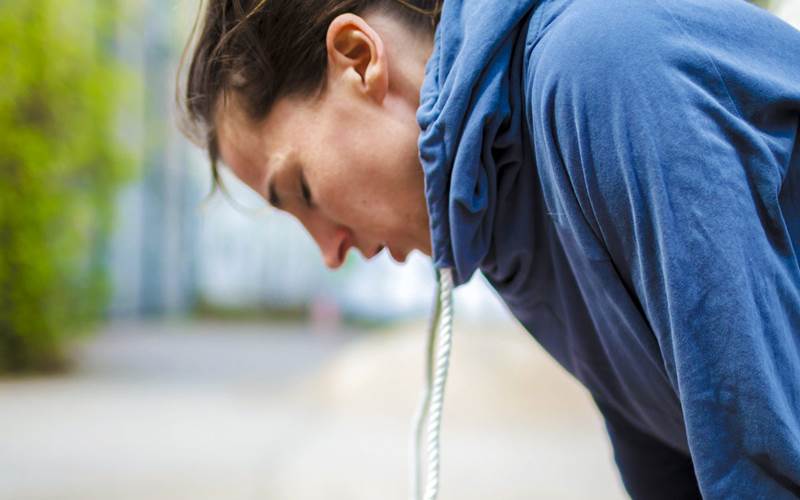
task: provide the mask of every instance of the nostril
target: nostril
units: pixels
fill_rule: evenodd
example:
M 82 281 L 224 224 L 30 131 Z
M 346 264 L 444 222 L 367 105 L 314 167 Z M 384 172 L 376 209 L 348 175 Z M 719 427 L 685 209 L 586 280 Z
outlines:
M 331 235 L 327 241 L 320 241 L 319 245 L 324 257 L 326 266 L 331 269 L 336 269 L 342 266 L 347 256 L 347 252 L 352 246 L 351 241 L 351 237 L 344 228 L 340 228 Z
M 350 239 L 345 235 L 339 242 L 337 250 L 337 268 L 344 264 L 348 251 L 351 247 Z
M 337 267 L 341 266 L 344 262 L 346 255 L 347 249 L 345 240 L 341 240 L 338 247 L 337 254 Z

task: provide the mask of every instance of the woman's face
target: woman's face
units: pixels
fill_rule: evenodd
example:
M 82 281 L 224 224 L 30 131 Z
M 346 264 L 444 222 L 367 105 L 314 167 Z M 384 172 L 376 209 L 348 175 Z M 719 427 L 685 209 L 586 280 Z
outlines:
M 418 130 L 412 113 L 408 120 L 388 119 L 377 110 L 359 109 L 328 97 L 318 102 L 303 100 L 280 100 L 262 124 L 250 127 L 243 115 L 229 110 L 218 129 L 222 160 L 240 179 L 274 205 L 296 217 L 318 244 L 327 267 L 336 268 L 343 263 L 348 249 L 355 247 L 368 259 L 386 247 L 395 260 L 403 261 L 414 248 L 430 254 L 429 230 L 422 172 L 417 153 Z
M 417 142 L 419 131 L 415 116 L 425 57 L 419 55 L 417 63 L 401 57 L 401 33 L 375 22 L 383 38 L 360 18 L 346 18 L 338 28 L 332 24 L 328 42 L 331 54 L 325 88 L 320 96 L 279 99 L 261 123 L 252 123 L 238 107 L 235 98 L 227 99 L 218 109 L 216 120 L 221 159 L 240 179 L 272 204 L 296 217 L 318 244 L 327 267 L 338 268 L 344 261 L 348 250 L 355 247 L 368 259 L 386 247 L 396 261 L 403 261 L 414 248 L 430 256 L 431 248 L 423 174 L 418 157 Z M 384 38 L 399 50 L 384 45 Z

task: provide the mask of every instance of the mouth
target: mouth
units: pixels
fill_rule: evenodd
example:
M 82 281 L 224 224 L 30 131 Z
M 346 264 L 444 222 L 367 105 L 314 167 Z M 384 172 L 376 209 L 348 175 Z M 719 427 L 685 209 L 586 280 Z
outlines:
M 385 246 L 381 244 L 376 248 L 372 252 L 367 259 L 370 259 L 374 257 L 383 251 L 384 247 Z
M 396 251 L 386 243 L 381 243 L 371 252 L 369 253 L 362 252 L 366 259 L 370 260 L 381 252 L 387 250 L 393 260 L 399 263 L 405 263 L 408 254 L 402 254 Z
M 372 252 L 367 252 L 361 251 L 362 254 L 366 260 L 370 260 L 371 259 L 380 253 L 385 247 L 383 244 L 379 244 Z

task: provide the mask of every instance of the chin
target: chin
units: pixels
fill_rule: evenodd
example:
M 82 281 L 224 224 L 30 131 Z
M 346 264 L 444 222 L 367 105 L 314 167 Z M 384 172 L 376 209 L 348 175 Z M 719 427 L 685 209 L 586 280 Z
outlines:
M 399 251 L 391 248 L 389 248 L 389 252 L 393 260 L 398 263 L 405 263 L 406 260 L 408 255 L 408 252 Z

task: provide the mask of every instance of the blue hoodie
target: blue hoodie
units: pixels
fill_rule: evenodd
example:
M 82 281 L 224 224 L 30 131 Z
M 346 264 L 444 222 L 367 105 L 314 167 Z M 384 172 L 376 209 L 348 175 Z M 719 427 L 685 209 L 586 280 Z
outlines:
M 604 417 L 625 486 L 633 498 L 800 498 L 800 59 L 800 33 L 768 13 L 741 0 L 446 0 L 421 94 L 419 148 L 425 175 L 435 266 L 452 269 L 459 285 L 480 269 L 526 329 L 590 391 Z

